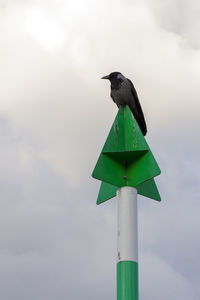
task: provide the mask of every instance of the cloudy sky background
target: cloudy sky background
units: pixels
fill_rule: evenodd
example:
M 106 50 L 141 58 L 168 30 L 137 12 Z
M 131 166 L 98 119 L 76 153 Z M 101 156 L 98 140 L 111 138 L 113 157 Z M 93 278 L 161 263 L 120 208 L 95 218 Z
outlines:
M 118 109 L 109 98 L 109 82 L 101 81 L 100 77 L 114 71 L 120 71 L 134 82 L 144 111 L 148 127 L 147 140 L 162 170 L 162 175 L 156 180 L 163 200 L 160 204 L 139 195 L 140 300 L 161 300 L 198 300 L 200 296 L 199 232 L 200 224 L 199 180 L 200 144 L 199 137 L 200 83 L 200 2 L 193 0 L 145 0 L 141 1 L 91 0 L 37 0 L 0 0 L 0 93 L 1 97 L 0 116 L 0 296 L 2 300 L 87 299 L 115 299 L 116 227 L 116 198 L 99 206 L 95 206 L 99 185 L 90 175 Z

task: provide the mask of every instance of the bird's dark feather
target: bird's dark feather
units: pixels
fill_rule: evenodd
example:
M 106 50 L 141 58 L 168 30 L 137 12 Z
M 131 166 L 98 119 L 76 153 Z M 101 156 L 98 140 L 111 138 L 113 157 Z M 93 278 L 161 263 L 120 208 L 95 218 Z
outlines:
M 131 91 L 134 98 L 134 102 L 136 103 L 131 103 L 129 106 L 140 127 L 143 133 L 143 135 L 146 135 L 147 131 L 146 123 L 144 117 L 143 113 L 138 97 L 136 90 L 132 82 L 127 78 L 131 86 Z
M 118 107 L 128 105 L 140 128 L 144 136 L 145 134 L 146 136 L 147 130 L 146 124 L 143 113 L 138 97 L 137 93 L 133 84 L 130 80 L 125 77 L 119 72 L 113 72 L 108 75 L 101 78 L 104 79 L 109 79 L 111 83 L 111 97 L 113 101 Z

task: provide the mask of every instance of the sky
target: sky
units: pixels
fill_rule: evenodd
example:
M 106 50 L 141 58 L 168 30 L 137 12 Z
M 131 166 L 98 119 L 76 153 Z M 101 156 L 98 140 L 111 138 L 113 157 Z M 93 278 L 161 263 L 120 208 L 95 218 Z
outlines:
M 198 300 L 200 296 L 199 252 L 200 248 L 199 230 L 200 226 L 199 182 L 200 142 L 199 138 L 200 60 L 200 2 L 196 0 L 126 0 L 122 1 L 116 0 L 68 0 L 0 0 L 0 104 L 0 286 L 0 298 L 4 300 L 85 299 L 116 299 L 115 275 L 117 254 L 116 213 L 116 197 L 97 207 L 96 202 L 100 183 L 91 178 L 91 174 L 117 112 L 117 108 L 110 98 L 109 83 L 99 79 L 113 71 L 120 71 L 134 82 L 144 112 L 148 130 L 146 139 L 162 171 L 156 182 L 162 198 L 161 203 L 139 196 L 139 288 L 140 300 L 170 299 L 183 300 Z

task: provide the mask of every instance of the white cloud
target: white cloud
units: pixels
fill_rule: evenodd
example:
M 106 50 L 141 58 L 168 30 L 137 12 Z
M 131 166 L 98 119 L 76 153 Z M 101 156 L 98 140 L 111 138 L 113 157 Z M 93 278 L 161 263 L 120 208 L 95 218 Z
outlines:
M 157 0 L 151 0 L 146 2 L 154 11 L 159 22 L 165 29 L 175 32 L 182 36 L 187 42 L 190 46 L 199 49 L 200 44 L 198 39 L 200 28 L 199 14 L 200 8 L 200 4 L 198 0 L 188 1 L 190 0 L 175 0 L 177 1 L 168 0 L 162 3 Z
M 120 70 L 134 81 L 140 97 L 150 131 L 158 133 L 166 130 L 168 135 L 171 125 L 175 129 L 172 135 L 182 134 L 183 128 L 187 136 L 191 130 L 196 130 L 198 122 L 199 96 L 198 80 L 199 76 L 199 53 L 187 47 L 179 36 L 165 31 L 158 26 L 151 10 L 143 4 L 116 4 L 112 11 L 112 3 L 102 3 L 89 9 L 85 8 L 79 18 L 80 9 L 76 15 L 74 7 L 80 2 L 64 4 L 60 1 L 56 11 L 52 18 L 52 24 L 59 24 L 61 33 L 66 30 L 67 42 L 60 44 L 60 48 L 50 53 L 41 47 L 41 42 L 32 40 L 32 32 L 28 33 L 25 29 L 18 32 L 7 24 L 7 31 L 8 43 L 4 45 L 5 51 L 9 47 L 10 54 L 5 56 L 3 63 L 7 75 L 2 73 L 2 81 L 4 85 L 2 92 L 4 100 L 1 107 L 2 111 L 12 118 L 17 126 L 25 127 L 41 139 L 44 144 L 44 157 L 50 162 L 73 184 L 80 182 L 90 161 L 92 148 L 95 152 L 99 152 L 101 145 L 116 111 L 109 96 L 109 87 L 99 80 L 102 74 L 115 70 Z M 42 8 L 46 13 L 50 22 L 55 3 L 52 6 L 43 1 Z M 52 45 L 60 35 L 54 35 L 49 25 L 49 32 L 44 19 L 46 38 L 50 37 Z M 21 16 L 21 29 L 26 19 L 24 15 L 24 10 L 36 12 L 32 5 L 31 8 L 23 8 Z M 18 22 L 20 11 L 19 7 L 17 11 L 12 11 L 12 17 L 14 24 Z M 75 17 L 64 23 L 65 11 Z M 188 98 L 190 102 L 190 122 L 182 122 L 187 119 L 188 103 Z M 37 31 L 42 37 L 43 31 L 41 27 L 41 32 Z M 102 137 L 98 134 L 102 127 Z M 61 12 L 61 21 L 57 20 Z M 98 148 L 94 145 L 99 142 Z M 94 146 L 89 142 L 93 140 Z
M 56 48 L 61 46 L 65 39 L 65 35 L 61 28 L 60 28 L 58 24 L 55 23 L 55 21 L 48 19 L 48 18 L 40 9 L 32 8 L 26 12 L 26 18 L 24 26 L 28 33 L 30 33 L 45 49 L 49 49 Z
M 115 264 L 115 226 L 114 201 L 96 208 L 94 204 L 99 185 L 90 179 L 90 175 L 117 110 L 109 95 L 109 86 L 99 78 L 114 70 L 118 70 L 134 81 L 146 116 L 149 133 L 147 139 L 161 167 L 163 173 L 158 181 L 163 200 L 161 204 L 141 199 L 140 237 L 141 241 L 141 294 L 144 299 L 168 298 L 184 299 L 193 289 L 197 291 L 198 281 L 197 263 L 199 246 L 196 238 L 199 225 L 198 210 L 198 168 L 199 142 L 197 138 L 199 125 L 199 93 L 200 54 L 198 49 L 191 48 L 184 34 L 177 30 L 171 31 L 158 23 L 155 8 L 159 9 L 158 3 L 150 6 L 147 2 L 85 1 L 57 1 L 8 2 L 1 13 L 1 59 L 0 81 L 1 102 L 0 111 L 4 121 L 0 122 L 1 136 L 0 159 L 2 172 L 0 177 L 2 214 L 0 219 L 2 223 L 0 233 L 3 246 L 0 252 L 4 272 L 0 274 L 2 280 L 2 299 L 13 299 L 12 291 L 16 291 L 16 299 L 22 299 L 23 291 L 19 288 L 24 280 L 28 289 L 23 292 L 29 299 L 65 299 L 72 294 L 74 300 L 85 294 L 85 299 L 93 299 L 98 289 L 98 298 L 110 299 L 114 296 Z M 158 266 L 149 281 L 148 271 L 153 269 L 153 264 Z M 31 25 L 27 28 L 27 17 L 31 13 Z M 182 265 L 189 254 L 193 259 Z M 172 26 L 173 20 L 167 16 L 166 20 Z M 176 249 L 171 252 L 170 242 Z M 14 288 L 8 290 L 8 284 Z M 39 16 L 39 23 L 34 16 Z M 33 293 L 30 298 L 30 289 Z M 191 8 L 191 21 L 193 13 Z

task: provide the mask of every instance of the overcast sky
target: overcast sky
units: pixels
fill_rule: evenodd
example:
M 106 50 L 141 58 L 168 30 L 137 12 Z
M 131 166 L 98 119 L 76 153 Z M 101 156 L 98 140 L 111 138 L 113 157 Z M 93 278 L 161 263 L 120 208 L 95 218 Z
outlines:
M 113 71 L 119 71 L 132 80 L 137 90 L 148 127 L 147 141 L 163 173 L 156 180 L 162 199 L 161 203 L 139 196 L 139 252 L 140 300 L 170 299 L 183 300 L 198 300 L 200 296 L 200 265 L 199 260 L 200 246 L 199 231 L 200 227 L 199 174 L 200 152 L 199 127 L 200 95 L 200 2 L 196 0 L 122 0 L 0 0 L 0 231 L 0 300 L 62 300 L 66 299 L 105 300 L 115 299 L 116 229 L 116 198 L 99 206 L 95 205 L 100 183 L 90 177 L 118 109 L 109 97 L 109 84 L 99 78 Z

